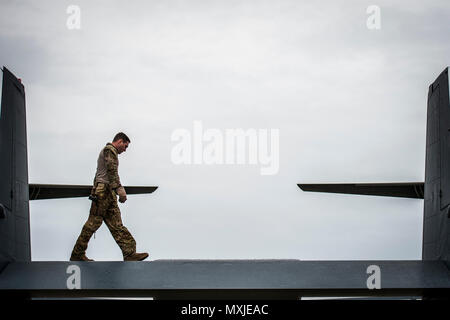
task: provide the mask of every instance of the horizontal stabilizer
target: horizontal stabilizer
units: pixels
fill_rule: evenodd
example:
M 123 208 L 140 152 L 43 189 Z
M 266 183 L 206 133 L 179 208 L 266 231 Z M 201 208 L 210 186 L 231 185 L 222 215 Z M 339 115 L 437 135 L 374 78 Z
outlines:
M 305 191 L 318 192 L 337 193 L 352 194 L 365 195 L 384 196 L 422 199 L 424 199 L 424 182 L 411 182 L 409 183 L 362 183 L 340 184 L 298 184 L 299 188 Z
M 92 189 L 92 185 L 61 185 L 39 184 L 29 184 L 29 199 L 32 200 L 50 199 L 63 198 L 84 197 L 88 197 Z M 133 194 L 148 194 L 153 192 L 159 187 L 151 186 L 124 186 L 125 190 L 128 195 Z

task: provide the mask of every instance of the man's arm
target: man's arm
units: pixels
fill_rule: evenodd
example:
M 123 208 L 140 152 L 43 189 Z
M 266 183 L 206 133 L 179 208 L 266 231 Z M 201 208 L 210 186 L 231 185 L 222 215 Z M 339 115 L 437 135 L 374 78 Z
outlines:
M 127 199 L 126 193 L 124 188 L 121 184 L 120 179 L 118 173 L 118 159 L 116 154 L 112 150 L 105 149 L 105 159 L 108 178 L 110 185 L 111 189 L 113 189 L 119 196 L 119 202 L 124 203 Z
M 105 164 L 106 166 L 108 179 L 111 189 L 115 190 L 116 189 L 122 186 L 121 185 L 120 179 L 118 173 L 118 160 L 117 155 L 114 154 L 112 150 L 106 149 L 105 148 L 104 153 Z

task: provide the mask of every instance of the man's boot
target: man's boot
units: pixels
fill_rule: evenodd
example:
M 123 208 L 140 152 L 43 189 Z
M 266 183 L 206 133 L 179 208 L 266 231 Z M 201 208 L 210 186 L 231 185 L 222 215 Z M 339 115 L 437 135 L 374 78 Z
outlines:
M 141 261 L 147 258 L 150 255 L 147 253 L 134 253 L 126 257 L 124 257 L 124 261 Z
M 85 254 L 84 254 L 80 256 L 76 256 L 72 255 L 71 254 L 70 261 L 95 261 L 92 259 L 87 258 Z

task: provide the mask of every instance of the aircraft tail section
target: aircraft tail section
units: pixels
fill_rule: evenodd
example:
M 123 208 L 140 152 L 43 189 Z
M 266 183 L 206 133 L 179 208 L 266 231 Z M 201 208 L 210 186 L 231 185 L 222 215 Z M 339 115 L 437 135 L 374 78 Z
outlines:
M 352 194 L 362 195 L 383 196 L 424 199 L 424 182 L 412 182 L 410 183 L 362 183 L 332 184 L 298 184 L 299 188 L 304 191 L 333 193 Z
M 0 119 L 0 231 L 0 263 L 15 261 L 31 261 L 30 239 L 28 177 L 27 154 L 26 116 L 25 107 L 25 93 L 23 84 L 4 66 L 3 71 L 3 78 Z
M 426 154 L 425 182 L 405 183 L 324 184 L 297 184 L 303 191 L 324 192 L 398 197 L 424 199 L 422 260 L 444 260 L 450 267 L 450 114 L 449 91 L 448 68 L 446 68 L 429 88 L 428 96 L 427 119 Z
M 92 185 L 66 185 L 44 184 L 29 184 L 29 196 L 30 200 L 60 199 L 65 198 L 87 197 L 91 194 Z M 159 187 L 155 186 L 124 186 L 126 191 L 127 195 L 136 194 L 147 194 L 152 193 Z
M 424 260 L 444 260 L 450 263 L 450 205 L 450 116 L 449 93 L 448 68 L 446 68 L 429 88 L 428 96 L 427 119 L 426 154 L 425 185 L 423 231 L 423 245 L 422 254 Z

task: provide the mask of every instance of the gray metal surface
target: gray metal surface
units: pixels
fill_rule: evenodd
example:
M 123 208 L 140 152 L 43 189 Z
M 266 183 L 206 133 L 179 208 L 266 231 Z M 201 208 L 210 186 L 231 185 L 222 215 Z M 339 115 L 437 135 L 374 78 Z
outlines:
M 247 293 L 247 297 L 259 297 L 264 296 L 268 298 L 323 295 L 327 296 L 366 295 L 420 295 L 426 290 L 443 290 L 447 292 L 450 288 L 450 271 L 443 262 L 435 261 L 311 261 L 289 260 L 158 260 L 146 262 L 37 262 L 28 263 L 12 262 L 0 273 L 0 291 L 10 290 L 27 292 L 32 296 L 142 296 L 174 298 L 180 293 L 184 297 L 216 297 L 229 293 L 234 297 Z M 73 264 L 80 267 L 81 289 L 67 290 L 67 280 L 69 276 L 66 269 Z M 367 289 L 368 272 L 367 268 L 372 264 L 380 267 L 381 289 Z
M 436 80 L 429 88 L 428 98 L 427 119 L 426 161 L 425 176 L 425 187 L 423 233 L 423 245 L 422 247 L 423 259 L 430 260 L 442 260 L 450 262 L 450 221 L 449 217 L 450 189 L 450 115 L 448 71 L 448 67 L 439 76 Z
M 92 185 L 66 185 L 44 184 L 29 184 L 29 192 L 30 200 L 52 199 L 61 198 L 88 197 L 91 192 Z M 125 188 L 127 195 L 136 194 L 147 194 L 152 193 L 159 187 L 153 186 L 125 186 Z
M 24 85 L 4 66 L 3 71 L 2 100 L 1 105 L 0 128 L 0 203 L 3 208 L 3 217 L 0 221 L 0 261 L 29 261 L 31 258 L 29 212 L 28 185 L 27 145 L 25 101 Z
M 366 195 L 385 196 L 424 199 L 424 182 L 412 182 L 410 183 L 353 183 L 341 184 L 337 183 L 333 184 L 298 184 L 298 187 L 304 191 L 337 193 L 350 194 Z

